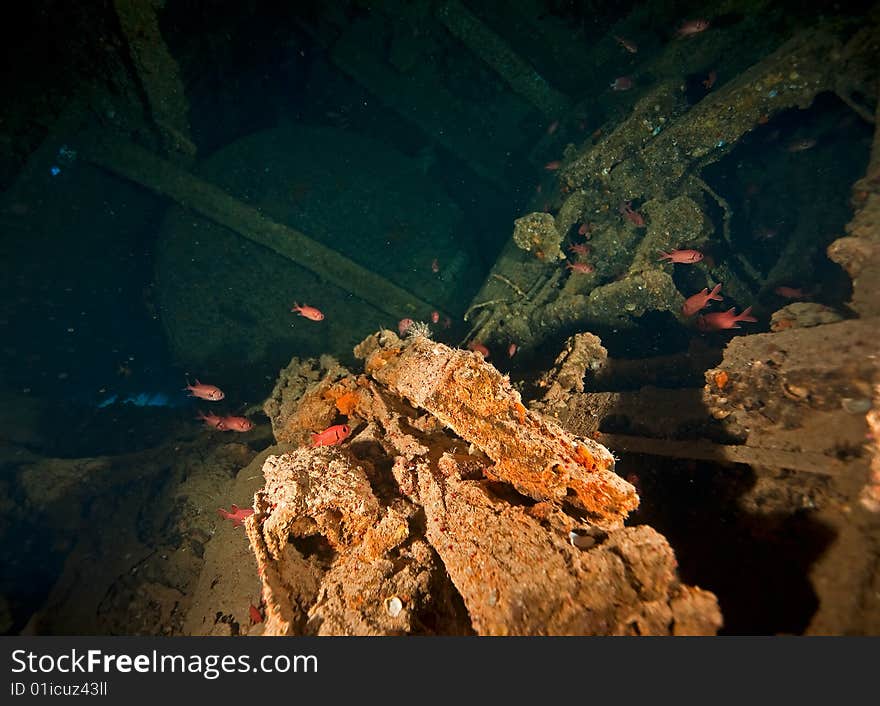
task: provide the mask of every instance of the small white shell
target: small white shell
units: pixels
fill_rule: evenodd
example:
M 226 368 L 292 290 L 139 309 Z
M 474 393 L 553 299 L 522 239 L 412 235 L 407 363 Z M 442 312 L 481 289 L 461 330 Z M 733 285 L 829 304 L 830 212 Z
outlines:
M 403 609 L 403 604 L 400 598 L 396 596 L 393 596 L 385 599 L 385 607 L 386 611 L 390 617 L 395 618 L 399 616 Z
M 574 531 L 569 531 L 569 540 L 572 545 L 573 546 L 580 549 L 588 549 L 594 546 L 596 542 L 594 538 L 590 536 L 583 536 L 578 534 Z

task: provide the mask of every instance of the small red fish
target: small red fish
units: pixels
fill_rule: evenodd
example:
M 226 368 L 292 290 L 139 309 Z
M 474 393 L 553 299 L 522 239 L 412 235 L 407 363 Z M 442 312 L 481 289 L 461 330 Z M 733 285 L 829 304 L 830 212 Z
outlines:
M 254 514 L 254 510 L 251 508 L 240 508 L 236 505 L 232 503 L 230 512 L 222 508 L 218 508 L 218 514 L 225 519 L 229 519 L 233 521 L 233 527 L 241 526 L 246 518 Z
M 741 314 L 736 315 L 734 306 L 724 312 L 718 312 L 701 315 L 697 320 L 698 328 L 702 331 L 715 331 L 727 329 L 740 329 L 738 322 L 742 321 L 751 322 L 757 322 L 757 319 L 750 315 L 752 307 L 748 306 Z
M 549 162 L 544 165 L 544 169 L 548 171 L 553 171 L 557 170 L 561 168 L 562 164 L 560 160 L 554 160 Z
M 414 322 L 412 318 L 402 318 L 398 323 L 398 327 L 399 335 L 402 336 L 411 328 Z
M 681 38 L 694 35 L 702 32 L 709 28 L 710 22 L 705 19 L 695 19 L 686 21 L 676 30 L 676 37 Z
M 249 617 L 252 624 L 257 624 L 263 622 L 263 616 L 258 608 L 251 604 L 249 607 Z
M 631 89 L 633 85 L 632 81 L 629 77 L 625 76 L 619 76 L 610 84 L 610 88 L 615 91 L 623 91 Z
M 314 321 L 321 321 L 324 319 L 324 315 L 321 311 L 314 307 L 306 305 L 298 305 L 295 301 L 291 312 L 298 312 L 299 315 Z
M 567 249 L 571 252 L 575 254 L 583 256 L 587 256 L 590 252 L 590 247 L 585 244 L 571 244 Z
M 559 121 L 555 120 L 548 126 L 547 131 L 547 135 L 552 135 L 555 133 L 559 126 Z
M 312 447 L 336 445 L 345 440 L 349 435 L 351 431 L 350 427 L 346 424 L 342 424 L 332 426 L 319 433 L 311 433 Z
M 203 384 L 196 378 L 196 384 L 191 386 L 188 382 L 184 389 L 190 392 L 189 396 L 211 401 L 218 401 L 224 399 L 225 395 L 219 388 L 213 385 Z
M 637 53 L 638 49 L 636 44 L 630 40 L 614 35 L 614 39 L 624 48 L 631 53 Z
M 517 351 L 518 347 L 515 343 L 510 343 L 509 347 L 508 348 L 508 355 L 511 359 L 514 356 Z
M 630 201 L 626 201 L 619 206 L 619 211 L 623 216 L 637 227 L 645 227 L 645 221 L 642 215 L 636 210 L 632 209 Z
M 204 420 L 206 426 L 213 428 L 219 428 L 219 426 L 222 422 L 222 417 L 214 414 L 208 414 L 206 415 L 199 409 L 197 418 L 195 419 Z
M 643 493 L 640 484 L 640 480 L 639 476 L 635 473 L 630 473 L 626 475 L 626 481 L 636 489 L 637 493 L 641 496 Z
M 433 258 L 431 265 L 431 269 L 433 273 L 439 273 L 440 269 L 439 263 L 437 258 Z
M 806 297 L 806 293 L 800 288 L 794 288 L 786 286 L 778 286 L 774 291 L 776 294 L 782 297 L 792 299 L 802 299 Z
M 438 311 L 432 311 L 431 315 L 431 319 L 432 323 L 436 324 L 439 322 L 440 316 Z
M 712 88 L 715 83 L 717 78 L 717 74 L 715 70 L 711 70 L 707 76 L 707 78 L 702 81 L 702 85 L 708 90 Z
M 668 260 L 673 263 L 688 264 L 696 263 L 702 260 L 704 256 L 701 252 L 692 249 L 680 250 L 673 249 L 668 253 L 661 251 L 661 256 L 658 261 Z
M 566 268 L 578 273 L 587 274 L 593 273 L 595 270 L 594 266 L 588 263 L 583 263 L 579 262 L 575 263 L 570 263 L 570 262 L 566 264 Z
M 237 416 L 226 416 L 221 418 L 216 426 L 217 429 L 221 431 L 227 431 L 246 432 L 251 430 L 254 426 L 253 422 L 245 417 Z
M 684 316 L 691 316 L 707 306 L 710 301 L 722 301 L 723 297 L 719 295 L 722 284 L 718 283 L 709 293 L 708 287 L 686 299 L 682 307 L 682 312 Z
M 583 222 L 579 227 L 577 231 L 579 235 L 584 236 L 588 236 L 591 231 L 591 225 L 587 222 Z
M 483 358 L 488 358 L 490 355 L 490 351 L 485 345 L 478 341 L 473 341 L 468 344 L 467 348 L 480 354 L 481 354 Z

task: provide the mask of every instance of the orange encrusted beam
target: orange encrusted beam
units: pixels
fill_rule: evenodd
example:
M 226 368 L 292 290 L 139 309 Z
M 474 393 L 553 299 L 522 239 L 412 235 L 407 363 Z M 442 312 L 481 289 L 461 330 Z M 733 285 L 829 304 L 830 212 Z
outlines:
M 520 395 L 507 378 L 475 352 L 451 348 L 422 336 L 415 336 L 403 342 L 386 330 L 358 346 L 358 353 L 365 358 L 365 372 L 393 392 L 434 416 L 456 434 L 481 449 L 495 464 L 484 472 L 491 479 L 510 483 L 521 493 L 536 500 L 570 504 L 583 512 L 592 523 L 611 527 L 621 525 L 629 513 L 639 505 L 639 499 L 634 487 L 614 473 L 614 458 L 607 449 L 593 440 L 577 438 L 523 406 Z

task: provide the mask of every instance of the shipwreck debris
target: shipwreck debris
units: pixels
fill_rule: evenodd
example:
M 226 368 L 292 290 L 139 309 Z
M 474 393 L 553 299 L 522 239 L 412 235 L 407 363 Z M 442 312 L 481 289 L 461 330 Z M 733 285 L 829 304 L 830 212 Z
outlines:
M 607 450 L 589 439 L 578 440 L 524 407 L 520 395 L 500 372 L 473 353 L 451 348 L 424 338 L 414 338 L 407 346 L 400 346 L 389 336 L 377 336 L 377 347 L 365 357 L 365 370 L 375 380 L 420 409 L 424 409 L 455 433 L 484 451 L 495 464 L 485 470 L 487 476 L 511 483 L 519 492 L 539 501 L 566 501 L 587 513 L 591 521 L 600 524 L 621 524 L 627 513 L 638 505 L 633 488 L 613 472 L 614 459 Z
M 840 66 L 851 66 L 866 74 L 867 36 L 876 36 L 876 25 L 848 39 L 833 33 L 813 30 L 799 34 L 688 108 L 677 80 L 658 83 L 637 101 L 627 117 L 595 144 L 569 145 L 559 176 L 560 203 L 553 224 L 557 233 L 565 235 L 577 222 L 590 221 L 595 273 L 588 277 L 569 277 L 562 285 L 552 256 L 542 261 L 534 257 L 538 238 L 513 238 L 524 253 L 512 246 L 504 249 L 473 303 L 481 306 L 472 318 L 469 337 L 491 344 L 516 338 L 522 351 L 532 349 L 550 336 L 603 326 L 624 329 L 637 329 L 644 313 L 663 312 L 678 318 L 683 298 L 668 272 L 654 262 L 657 248 L 717 246 L 720 250 L 730 250 L 732 210 L 729 203 L 705 184 L 700 172 L 729 153 L 742 138 L 783 110 L 808 107 L 819 94 L 835 91 Z M 734 301 L 751 303 L 765 284 L 758 268 L 740 253 L 732 253 L 726 260 L 707 259 L 694 267 L 705 271 L 707 280 L 724 282 L 726 292 Z M 774 279 L 794 257 L 806 258 L 817 249 L 805 229 L 802 239 L 793 241 L 773 273 Z M 867 244 L 844 239 L 833 246 L 840 262 L 863 262 Z M 638 203 L 649 227 L 644 232 L 619 216 L 619 208 L 628 202 Z M 528 283 L 529 298 L 510 299 L 498 284 L 501 276 Z M 718 234 L 708 214 L 718 207 L 724 213 Z
M 364 362 L 365 375 L 340 374 L 333 362 L 292 361 L 267 408 L 276 431 L 296 439 L 305 417 L 321 419 L 344 412 L 354 433 L 344 446 L 312 448 L 305 445 L 269 454 L 263 466 L 264 486 L 255 495 L 254 514 L 244 522 L 256 561 L 266 619 L 262 634 L 466 634 L 505 635 L 560 634 L 714 634 L 723 622 L 714 595 L 679 583 L 674 554 L 667 541 L 649 526 L 623 527 L 624 519 L 639 503 L 634 487 L 614 473 L 614 457 L 596 441 L 575 438 L 524 405 L 507 379 L 477 353 L 445 346 L 419 334 L 402 339 L 385 329 L 365 339 L 354 351 Z M 575 348 L 602 351 L 583 337 Z M 591 542 L 571 542 L 572 533 Z

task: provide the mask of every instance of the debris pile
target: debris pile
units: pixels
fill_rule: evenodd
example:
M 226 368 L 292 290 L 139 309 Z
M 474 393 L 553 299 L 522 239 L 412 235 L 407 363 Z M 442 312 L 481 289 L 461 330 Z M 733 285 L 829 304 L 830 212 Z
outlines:
M 639 505 L 635 488 L 615 473 L 612 453 L 593 440 L 575 437 L 525 406 L 508 379 L 475 352 L 451 348 L 417 334 L 403 340 L 385 329 L 363 341 L 354 351 L 364 362 L 365 375 L 344 374 L 326 359 L 319 372 L 308 362 L 292 361 L 266 407 L 275 428 L 303 445 L 272 450 L 263 465 L 264 487 L 255 494 L 254 514 L 244 522 L 260 576 L 265 622 L 256 627 L 266 635 L 336 634 L 444 634 L 517 635 L 552 634 L 714 634 L 723 622 L 714 594 L 679 582 L 673 550 L 662 536 L 648 526 L 624 527 L 627 515 Z M 310 447 L 302 443 L 305 433 L 322 430 L 305 426 L 304 408 L 313 424 L 337 423 L 344 416 L 352 435 L 337 446 Z M 290 382 L 312 377 L 308 390 Z

